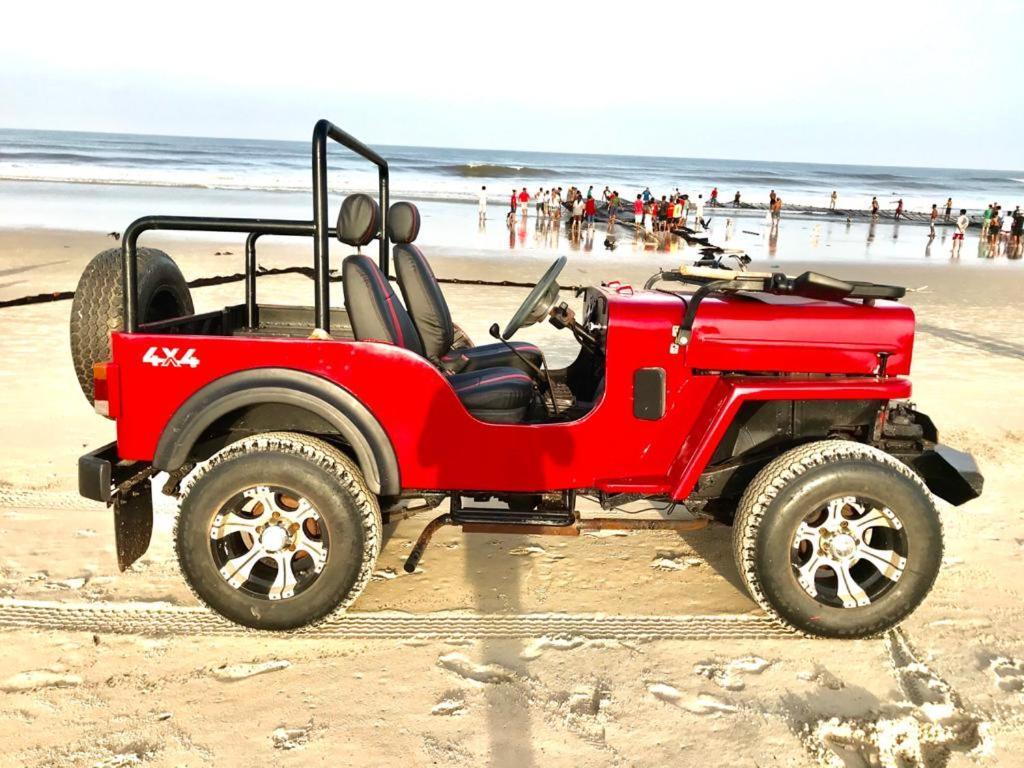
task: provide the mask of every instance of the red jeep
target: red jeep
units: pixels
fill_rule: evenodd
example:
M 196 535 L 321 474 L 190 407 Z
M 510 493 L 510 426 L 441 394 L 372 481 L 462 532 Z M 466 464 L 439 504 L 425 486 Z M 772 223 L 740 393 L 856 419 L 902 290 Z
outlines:
M 474 346 L 454 323 L 437 279 L 416 244 L 420 215 L 411 203 L 388 204 L 388 164 L 377 153 L 325 120 L 313 129 L 313 220 L 144 217 L 127 227 L 121 247 L 96 256 L 81 279 L 72 314 L 72 347 L 79 378 L 98 412 L 116 421 L 117 441 L 79 459 L 80 493 L 114 506 L 119 565 L 125 569 L 147 549 L 152 525 L 151 477 L 166 471 L 165 493 L 181 496 L 175 546 L 185 577 L 203 602 L 233 621 L 263 629 L 288 629 L 315 622 L 352 604 L 370 578 L 390 516 L 449 502 L 449 511 L 428 525 L 405 567 L 414 568 L 432 531 L 444 523 L 471 531 L 573 534 L 584 528 L 691 529 L 715 521 L 733 525 L 736 562 L 751 595 L 768 613 L 805 634 L 859 638 L 892 627 L 920 604 L 936 577 L 942 554 L 941 525 L 932 494 L 958 505 L 981 494 L 982 478 L 971 456 L 940 445 L 933 423 L 907 403 L 915 320 L 900 288 L 836 280 L 812 272 L 795 277 L 725 268 L 719 261 L 654 276 L 641 291 L 611 283 L 581 290 L 577 309 L 559 300 L 560 256 L 492 344 Z M 196 315 L 182 274 L 165 254 L 136 245 L 148 229 L 246 233 L 246 303 Z M 256 303 L 256 240 L 266 234 L 314 238 L 313 308 Z M 335 228 L 328 224 L 326 158 L 330 138 L 379 167 L 379 201 L 358 193 L 344 199 Z M 567 368 L 549 371 L 540 348 L 511 339 L 519 329 L 545 319 L 574 336 L 580 353 Z M 581 516 L 575 501 L 585 494 L 610 511 L 640 499 L 662 502 L 659 519 Z M 334 236 L 349 249 L 341 273 L 345 309 L 330 304 L 329 240 Z M 377 261 L 359 251 L 378 240 Z M 391 263 L 403 298 L 392 289 Z

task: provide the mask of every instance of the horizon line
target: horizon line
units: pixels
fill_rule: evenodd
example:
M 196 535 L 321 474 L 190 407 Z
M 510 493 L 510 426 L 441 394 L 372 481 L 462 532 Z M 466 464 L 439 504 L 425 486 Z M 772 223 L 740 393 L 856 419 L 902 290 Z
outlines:
M 399 144 L 381 143 L 375 145 L 381 147 L 423 149 L 462 150 L 484 152 L 514 152 L 524 154 L 555 154 L 580 157 L 605 157 L 686 160 L 703 160 L 737 162 L 750 162 L 847 167 L 854 168 L 858 167 L 952 171 L 991 171 L 1024 174 L 1022 169 L 919 165 L 885 165 L 865 163 L 795 160 L 769 160 L 745 157 L 709 157 L 644 154 L 620 154 L 604 152 L 572 152 L 552 150 L 531 150 L 507 148 L 444 146 L 428 144 Z M 302 144 L 303 140 L 258 137 L 254 136 L 216 136 L 181 133 L 148 133 L 117 131 L 78 130 L 43 128 L 23 128 L 0 126 L 0 132 L 24 131 L 63 134 L 90 134 L 112 136 L 133 136 L 159 138 L 206 139 L 229 141 L 258 141 L 279 143 Z

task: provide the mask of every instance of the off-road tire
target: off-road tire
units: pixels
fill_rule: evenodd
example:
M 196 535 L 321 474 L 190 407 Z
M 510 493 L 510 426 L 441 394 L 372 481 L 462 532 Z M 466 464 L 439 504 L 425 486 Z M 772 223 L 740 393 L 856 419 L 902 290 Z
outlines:
M 73 298 L 70 323 L 71 354 L 78 380 L 88 402 L 93 403 L 93 365 L 110 359 L 110 333 L 123 329 L 122 257 L 120 248 L 112 248 L 100 253 L 92 259 L 83 272 Z M 138 305 L 140 322 L 149 322 L 189 315 L 195 311 L 186 281 L 174 261 L 165 253 L 157 249 L 139 248 L 137 252 L 138 286 Z
M 734 521 L 733 544 L 737 567 L 748 592 L 767 613 L 781 623 L 809 635 L 832 638 L 858 638 L 876 635 L 897 625 L 921 603 L 933 585 L 941 563 L 943 547 L 941 521 L 931 495 L 919 476 L 903 463 L 875 447 L 844 440 L 825 440 L 794 448 L 772 461 L 755 476 L 743 495 Z M 878 499 L 898 514 L 907 537 L 907 566 L 899 581 L 874 603 L 854 608 L 831 607 L 818 602 L 800 586 L 789 558 L 795 529 L 821 497 L 861 493 Z
M 351 606 L 370 580 L 381 547 L 382 523 L 377 498 L 370 492 L 357 465 L 337 448 L 319 439 L 299 434 L 281 432 L 251 436 L 227 446 L 198 468 L 185 487 L 174 535 L 177 557 L 186 580 L 197 597 L 214 611 L 234 622 L 257 629 L 286 630 L 317 623 Z M 324 569 L 307 589 L 289 598 L 273 602 L 253 597 L 230 586 L 220 574 L 211 551 L 210 538 L 211 522 L 227 499 L 249 487 L 264 484 L 279 484 L 299 492 L 315 506 L 332 540 Z

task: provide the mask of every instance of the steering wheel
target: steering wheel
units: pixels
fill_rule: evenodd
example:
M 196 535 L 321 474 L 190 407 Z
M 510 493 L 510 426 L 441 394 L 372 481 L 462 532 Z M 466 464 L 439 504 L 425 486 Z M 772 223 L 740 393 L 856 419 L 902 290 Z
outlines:
M 560 256 L 555 260 L 535 286 L 506 326 L 501 336 L 506 340 L 510 339 L 520 328 L 532 325 L 542 320 L 557 298 L 559 291 L 559 287 L 556 280 L 565 265 L 567 260 L 566 256 Z

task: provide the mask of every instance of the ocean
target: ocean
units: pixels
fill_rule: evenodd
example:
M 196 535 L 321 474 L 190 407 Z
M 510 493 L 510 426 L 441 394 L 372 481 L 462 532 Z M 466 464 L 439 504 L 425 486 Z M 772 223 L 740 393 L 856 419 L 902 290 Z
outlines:
M 17 130 L 0 130 L 0 226 L 57 226 L 76 229 L 123 228 L 132 217 L 152 213 L 310 217 L 310 142 Z M 474 204 L 482 184 L 495 204 L 504 205 L 512 191 L 527 187 L 530 193 L 555 186 L 594 187 L 597 195 L 607 185 L 629 199 L 648 186 L 658 196 L 678 189 L 695 197 L 718 187 L 720 201 L 729 203 L 738 189 L 744 202 L 765 202 L 772 188 L 789 204 L 827 206 L 831 190 L 838 190 L 840 208 L 866 208 L 873 195 L 887 208 L 902 196 L 909 210 L 925 210 L 952 197 L 956 208 L 980 209 L 993 200 L 1012 207 L 1024 199 L 1024 171 L 886 167 L 762 161 L 577 154 L 399 146 L 376 146 L 391 166 L 392 199 Z M 375 168 L 336 145 L 331 147 L 329 183 L 334 194 L 376 190 Z

